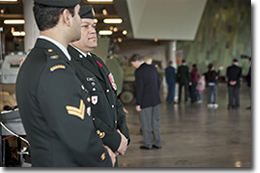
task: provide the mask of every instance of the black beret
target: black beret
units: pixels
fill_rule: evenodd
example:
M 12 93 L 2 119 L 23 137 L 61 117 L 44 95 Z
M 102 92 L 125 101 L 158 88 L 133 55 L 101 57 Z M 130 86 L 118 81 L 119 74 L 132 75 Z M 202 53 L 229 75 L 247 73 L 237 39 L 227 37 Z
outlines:
M 81 6 L 79 14 L 82 19 L 85 18 L 95 19 L 94 18 L 94 14 L 93 13 L 92 6 L 91 5 L 87 5 L 85 6 Z
M 233 59 L 233 62 L 238 62 L 238 60 L 237 59 Z
M 73 7 L 80 3 L 81 0 L 33 0 L 36 2 L 43 5 L 54 7 Z

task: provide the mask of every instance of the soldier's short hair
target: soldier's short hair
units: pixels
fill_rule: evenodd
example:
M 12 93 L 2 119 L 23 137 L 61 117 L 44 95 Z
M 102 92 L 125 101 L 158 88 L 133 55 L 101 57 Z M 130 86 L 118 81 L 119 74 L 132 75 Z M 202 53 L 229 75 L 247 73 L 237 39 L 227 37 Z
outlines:
M 72 15 L 73 18 L 74 14 L 74 7 L 53 7 L 40 4 L 36 2 L 34 4 L 33 10 L 35 19 L 39 30 L 42 31 L 50 29 L 56 26 L 58 23 L 60 16 L 65 9 L 68 9 L 69 11 Z

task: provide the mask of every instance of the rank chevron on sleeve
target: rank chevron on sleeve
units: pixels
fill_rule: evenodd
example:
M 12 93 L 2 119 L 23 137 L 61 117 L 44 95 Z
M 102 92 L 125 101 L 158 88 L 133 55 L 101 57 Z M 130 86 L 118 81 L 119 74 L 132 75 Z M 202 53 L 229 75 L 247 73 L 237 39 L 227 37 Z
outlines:
M 79 108 L 72 106 L 66 106 L 66 107 L 68 114 L 76 116 L 82 119 L 83 120 L 84 120 L 85 110 L 85 105 L 82 99 L 81 98 Z

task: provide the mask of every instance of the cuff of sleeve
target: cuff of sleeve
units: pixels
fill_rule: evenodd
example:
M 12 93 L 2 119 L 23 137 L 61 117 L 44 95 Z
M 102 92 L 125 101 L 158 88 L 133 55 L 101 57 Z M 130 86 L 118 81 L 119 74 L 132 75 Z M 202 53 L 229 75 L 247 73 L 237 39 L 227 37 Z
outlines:
M 102 140 L 103 144 L 108 146 L 113 152 L 117 151 L 119 147 L 121 142 L 121 138 L 120 134 L 116 131 L 112 132 L 114 133 L 110 133 L 106 134 L 104 138 L 102 138 Z

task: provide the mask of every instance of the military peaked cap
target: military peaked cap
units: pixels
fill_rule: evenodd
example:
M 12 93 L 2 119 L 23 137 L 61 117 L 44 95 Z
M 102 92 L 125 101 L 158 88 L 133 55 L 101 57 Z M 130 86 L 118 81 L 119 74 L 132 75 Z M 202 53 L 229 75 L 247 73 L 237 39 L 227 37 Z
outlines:
M 81 6 L 79 14 L 81 18 L 89 18 L 94 19 L 94 14 L 93 13 L 92 6 L 91 5 L 87 5 L 85 6 Z
M 33 0 L 36 2 L 40 4 L 52 7 L 73 7 L 80 3 L 81 0 Z

